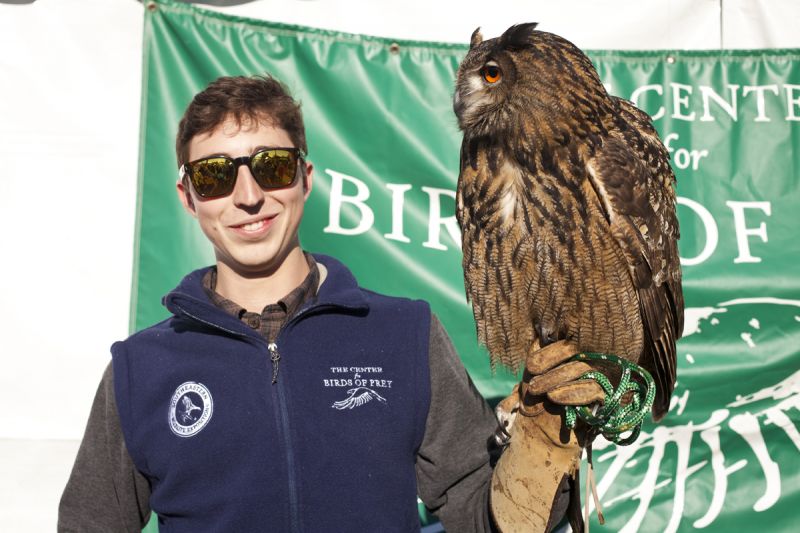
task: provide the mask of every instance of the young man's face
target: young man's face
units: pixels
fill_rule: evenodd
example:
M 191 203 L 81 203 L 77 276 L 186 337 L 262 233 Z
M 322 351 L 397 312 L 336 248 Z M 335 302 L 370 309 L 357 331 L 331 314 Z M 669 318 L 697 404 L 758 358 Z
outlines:
M 290 252 L 299 246 L 298 232 L 305 201 L 311 190 L 313 166 L 301 160 L 298 166 L 298 175 L 291 186 L 280 189 L 263 190 L 256 182 L 246 165 L 239 166 L 234 191 L 227 196 L 211 199 L 203 199 L 196 194 L 189 183 L 187 192 L 180 180 L 177 185 L 179 196 L 186 210 L 197 218 L 203 231 L 214 246 L 217 261 L 243 276 L 262 274 L 275 272 Z M 244 121 L 240 127 L 230 119 L 213 131 L 193 137 L 189 145 L 189 162 L 215 155 L 225 155 L 232 158 L 251 155 L 262 147 L 292 147 L 293 143 L 286 131 L 263 122 Z M 301 170 L 299 165 L 305 165 L 305 181 Z

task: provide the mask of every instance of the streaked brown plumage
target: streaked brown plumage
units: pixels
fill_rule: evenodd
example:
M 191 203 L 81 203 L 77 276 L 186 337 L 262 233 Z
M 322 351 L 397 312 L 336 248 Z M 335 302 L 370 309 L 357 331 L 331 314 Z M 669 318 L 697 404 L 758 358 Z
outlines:
M 469 52 L 458 69 L 454 108 L 464 135 L 457 195 L 457 217 L 463 233 L 463 264 L 467 294 L 472 303 L 479 339 L 489 349 L 493 368 L 497 361 L 516 370 L 530 352 L 559 339 L 573 339 L 582 350 L 612 353 L 639 363 L 653 375 L 658 388 L 652 415 L 658 420 L 667 412 L 676 377 L 676 342 L 683 328 L 683 301 L 677 243 L 679 232 L 675 209 L 675 182 L 668 155 L 648 116 L 627 101 L 608 95 L 589 59 L 576 47 L 559 36 L 535 30 L 535 23 L 510 27 L 500 38 L 483 41 L 476 29 Z

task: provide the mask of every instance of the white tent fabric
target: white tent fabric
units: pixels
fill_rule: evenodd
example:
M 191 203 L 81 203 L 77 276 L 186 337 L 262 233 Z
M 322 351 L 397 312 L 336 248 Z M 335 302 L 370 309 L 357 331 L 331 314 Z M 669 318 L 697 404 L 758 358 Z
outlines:
M 0 523 L 6 531 L 53 530 L 58 498 L 71 466 L 99 377 L 109 358 L 108 345 L 127 335 L 135 209 L 140 106 L 143 4 L 133 0 L 39 0 L 30 4 L 0 4 L 0 219 L 2 244 L 0 318 L 0 457 Z M 466 42 L 476 25 L 489 37 L 500 33 L 511 23 L 539 20 L 542 29 L 558 33 L 588 49 L 695 49 L 800 47 L 800 4 L 794 0 L 563 0 L 557 3 L 531 0 L 484 1 L 262 0 L 231 7 L 211 8 L 227 13 L 336 30 L 405 39 Z

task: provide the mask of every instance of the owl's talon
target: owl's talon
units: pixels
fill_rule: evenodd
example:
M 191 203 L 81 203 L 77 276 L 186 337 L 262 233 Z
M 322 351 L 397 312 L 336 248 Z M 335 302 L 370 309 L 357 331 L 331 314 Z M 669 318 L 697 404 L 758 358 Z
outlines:
M 511 439 L 514 422 L 519 411 L 518 390 L 518 384 L 510 396 L 501 401 L 495 408 L 495 415 L 498 423 L 498 427 L 494 434 L 495 443 L 502 447 L 508 445 Z
M 511 435 L 501 423 L 498 423 L 498 426 L 494 433 L 493 437 L 496 445 L 502 448 L 508 446 L 511 440 Z

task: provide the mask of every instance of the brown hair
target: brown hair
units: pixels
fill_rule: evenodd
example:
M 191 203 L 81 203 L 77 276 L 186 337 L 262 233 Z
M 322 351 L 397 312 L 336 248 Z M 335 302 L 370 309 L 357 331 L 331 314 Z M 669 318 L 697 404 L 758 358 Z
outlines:
M 300 104 L 292 98 L 284 84 L 269 75 L 248 77 L 243 76 L 229 77 L 221 77 L 214 81 L 204 90 L 196 95 L 187 108 L 179 124 L 176 142 L 176 151 L 179 166 L 187 162 L 190 142 L 196 135 L 211 132 L 231 117 L 239 127 L 246 120 L 267 122 L 287 132 L 295 147 L 307 152 L 305 133 Z

